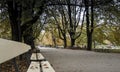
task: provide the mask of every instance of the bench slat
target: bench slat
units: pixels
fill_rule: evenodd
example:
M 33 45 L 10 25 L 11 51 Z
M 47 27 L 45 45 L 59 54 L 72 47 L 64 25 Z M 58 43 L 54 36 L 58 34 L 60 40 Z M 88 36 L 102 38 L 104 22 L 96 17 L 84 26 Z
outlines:
M 39 62 L 31 62 L 31 63 L 27 71 L 28 72 L 40 72 L 40 66 Z
M 44 60 L 45 59 L 43 55 L 41 53 L 37 53 L 38 59 L 36 57 L 36 53 L 32 53 L 31 58 L 30 60 L 34 60 L 32 61 L 37 60 Z
M 43 72 L 55 72 L 55 71 L 48 61 L 42 61 L 41 64 Z
M 5 62 L 20 55 L 25 53 L 29 51 L 31 48 L 29 45 L 22 43 L 14 41 L 3 39 L 0 38 L 0 64 Z

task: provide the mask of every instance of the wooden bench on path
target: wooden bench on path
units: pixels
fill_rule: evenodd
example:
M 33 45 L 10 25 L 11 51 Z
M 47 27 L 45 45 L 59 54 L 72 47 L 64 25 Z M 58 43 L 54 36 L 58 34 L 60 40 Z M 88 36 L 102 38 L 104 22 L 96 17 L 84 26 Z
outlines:
M 27 71 L 28 72 L 55 72 L 55 71 L 51 65 L 44 57 L 41 53 L 37 52 L 36 53 L 32 53 L 31 58 L 30 57 L 31 62 L 29 67 Z
M 33 49 L 32 51 L 30 46 L 23 43 L 13 41 L 9 40 L 1 39 L 0 37 L 0 72 L 26 72 L 26 71 L 29 72 L 55 72 L 55 71 L 49 62 L 47 61 L 46 60 L 42 54 L 41 55 L 40 50 L 36 49 L 35 48 L 35 53 Z M 27 68 L 29 68 L 25 71 L 23 71 L 19 70 L 20 68 L 20 67 L 17 60 L 20 59 L 20 55 L 22 57 L 24 57 L 27 62 Z M 10 70 L 5 71 L 3 70 L 7 70 L 2 68 L 5 64 L 3 64 L 7 62 L 8 61 L 12 61 L 12 67 L 11 64 L 10 63 L 11 70 L 13 67 L 12 68 L 13 65 L 15 70 L 14 71 Z M 9 67 L 8 64 L 7 67 Z

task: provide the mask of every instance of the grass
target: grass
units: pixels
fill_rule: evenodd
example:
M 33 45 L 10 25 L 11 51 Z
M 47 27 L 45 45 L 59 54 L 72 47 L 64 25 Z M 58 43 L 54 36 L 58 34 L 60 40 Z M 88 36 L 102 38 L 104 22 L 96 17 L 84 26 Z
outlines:
M 99 52 L 112 53 L 120 53 L 120 46 L 116 46 L 106 45 L 97 45 L 95 49 L 93 49 L 94 51 Z
M 93 49 L 93 51 L 99 52 L 110 53 L 120 53 L 120 49 Z

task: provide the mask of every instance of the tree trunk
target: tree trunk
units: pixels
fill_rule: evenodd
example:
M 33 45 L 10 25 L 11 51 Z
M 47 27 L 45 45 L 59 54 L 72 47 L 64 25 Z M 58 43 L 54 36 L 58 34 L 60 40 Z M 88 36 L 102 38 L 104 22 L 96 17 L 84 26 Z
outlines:
M 87 37 L 87 50 L 92 50 L 92 34 L 89 34 Z
M 11 1 L 7 1 L 8 9 L 9 16 L 10 22 L 12 33 L 12 40 L 21 42 L 22 40 L 21 29 L 20 25 L 21 23 L 21 19 L 20 21 L 21 17 L 21 12 L 22 14 L 21 9 L 21 5 L 18 6 L 16 2 Z M 18 10 L 18 8 L 19 8 L 19 9 Z
M 88 32 L 89 30 L 88 35 L 88 43 L 87 47 L 88 49 L 86 50 L 92 50 L 92 36 L 94 28 L 94 15 L 93 4 L 93 0 L 91 0 L 91 26 L 90 24 L 89 28 Z M 89 7 L 88 6 L 88 8 L 89 8 Z M 89 10 L 88 11 L 89 13 Z M 88 13 L 88 15 L 89 15 L 89 14 Z
M 56 39 L 53 35 L 52 38 L 54 44 L 54 47 L 58 46 L 56 44 Z
M 74 37 L 73 27 L 74 29 L 72 21 L 72 15 L 71 14 L 72 12 L 70 4 L 70 0 L 68 0 L 68 11 L 69 19 L 70 29 L 69 33 L 71 40 L 71 46 L 72 48 L 75 44 L 75 39 L 72 38 L 73 35 Z
M 71 47 L 74 47 L 75 43 L 75 39 L 71 38 Z
M 24 43 L 25 43 L 31 46 L 32 49 L 35 49 L 35 46 L 33 37 L 30 35 L 26 35 L 22 36 L 24 37 Z
M 55 48 L 56 46 L 56 38 L 51 30 L 52 37 L 53 45 Z
M 63 38 L 64 44 L 64 48 L 68 47 L 67 46 L 67 42 L 66 35 L 64 35 L 64 40 Z
M 94 40 L 94 50 L 96 47 L 96 42 Z
M 11 21 L 11 25 L 12 35 L 12 40 L 22 42 L 21 30 L 19 29 L 19 25 L 16 24 L 16 26 L 13 22 L 13 25 Z
M 94 28 L 93 26 L 94 22 L 93 24 L 94 20 L 93 7 L 93 0 L 91 0 L 91 25 L 90 22 L 89 18 L 90 20 L 89 15 L 89 1 L 85 0 L 84 3 L 85 3 L 86 17 L 86 26 L 87 40 L 87 50 L 92 50 L 92 36 Z
M 24 43 L 25 43 L 31 46 L 31 49 L 35 49 L 34 39 L 33 34 L 33 29 L 31 27 L 28 31 L 27 29 L 28 29 L 27 23 L 26 25 L 23 25 L 25 26 L 21 28 L 22 30 L 22 34 L 24 39 Z

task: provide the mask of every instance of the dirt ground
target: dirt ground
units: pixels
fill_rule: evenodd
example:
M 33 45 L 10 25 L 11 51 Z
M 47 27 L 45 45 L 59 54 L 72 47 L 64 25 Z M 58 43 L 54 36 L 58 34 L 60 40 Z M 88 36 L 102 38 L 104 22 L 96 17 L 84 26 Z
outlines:
M 53 66 L 53 67 L 56 71 L 57 72 L 120 72 L 120 54 L 110 53 L 101 53 L 89 51 L 79 50 L 62 49 L 51 48 L 42 47 L 40 48 L 41 52 L 45 57 Z

